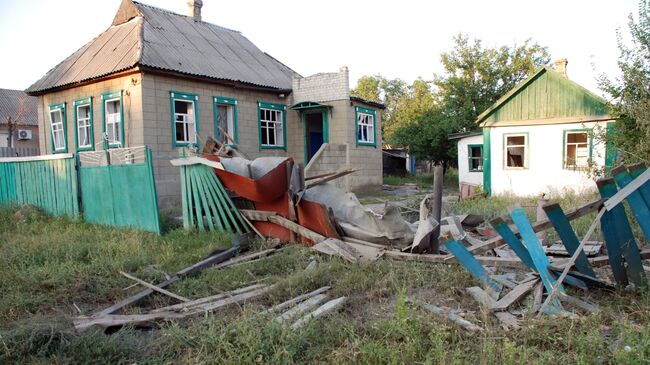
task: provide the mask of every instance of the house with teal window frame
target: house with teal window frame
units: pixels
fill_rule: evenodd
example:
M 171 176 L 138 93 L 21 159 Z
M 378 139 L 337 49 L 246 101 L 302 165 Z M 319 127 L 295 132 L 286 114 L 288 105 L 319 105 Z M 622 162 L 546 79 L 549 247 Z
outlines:
M 482 129 L 470 135 L 449 137 L 458 140 L 459 183 L 462 191 L 465 185 L 479 186 L 488 195 L 538 196 L 543 193 L 557 196 L 567 192 L 582 193 L 596 190 L 594 172 L 606 173 L 616 161 L 616 150 L 605 142 L 607 134 L 613 127 L 617 119 L 612 113 L 606 101 L 568 78 L 566 73 L 567 59 L 555 61 L 554 67 L 542 67 L 503 96 L 499 100 L 478 116 L 477 123 Z M 482 162 L 479 169 L 471 169 L 471 152 L 481 153 Z M 468 150 L 469 146 L 482 147 Z
M 360 171 L 339 181 L 340 186 L 349 190 L 378 190 L 382 184 L 380 116 L 383 105 L 352 97 L 349 91 L 349 74 L 347 69 L 304 77 L 258 48 L 239 32 L 206 22 L 201 17 L 202 1 L 194 0 L 188 3 L 188 16 L 130 0 L 123 0 L 110 27 L 53 68 L 25 91 L 38 98 L 39 139 L 42 154 L 72 153 L 147 145 L 151 148 L 160 207 L 176 207 L 180 197 L 180 178 L 178 170 L 168 162 L 179 155 L 199 152 L 209 136 L 234 147 L 251 158 L 270 156 L 291 156 L 296 162 L 305 164 L 307 176 L 348 166 L 357 167 Z M 53 136 L 60 138 L 55 149 Z

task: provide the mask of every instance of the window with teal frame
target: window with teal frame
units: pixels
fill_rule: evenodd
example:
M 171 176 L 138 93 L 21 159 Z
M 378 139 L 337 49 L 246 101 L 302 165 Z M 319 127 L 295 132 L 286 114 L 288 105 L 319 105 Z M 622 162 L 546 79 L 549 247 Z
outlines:
M 94 149 L 93 124 L 93 118 L 92 97 L 88 97 L 76 100 L 73 103 L 74 106 L 75 134 L 75 142 L 77 151 L 86 151 Z
M 261 149 L 286 149 L 286 106 L 281 104 L 262 102 L 258 102 L 258 119 L 259 141 Z
M 593 142 L 590 135 L 591 131 L 587 129 L 578 129 L 574 130 L 564 130 L 563 165 L 563 169 L 578 171 L 583 171 L 587 169 L 592 157 Z
M 376 115 L 376 111 L 373 109 L 357 106 L 355 109 L 355 124 L 357 145 L 366 146 L 376 146 L 376 129 L 375 125 Z
M 66 111 L 66 103 L 60 103 L 58 104 L 53 104 L 49 106 L 49 111 L 51 135 L 51 145 L 53 153 L 67 153 L 67 134 Z
M 238 103 L 236 99 L 226 97 L 218 96 L 213 98 L 214 121 L 215 139 L 221 143 L 229 145 L 236 145 L 238 142 Z
M 102 126 L 102 132 L 104 136 L 104 144 L 105 148 L 119 148 L 125 146 L 124 139 L 124 123 L 123 112 L 122 91 L 109 92 L 101 93 L 102 107 L 102 117 L 103 121 Z
M 468 168 L 469 172 L 479 172 L 483 171 L 483 146 L 479 144 L 468 144 Z
M 199 98 L 197 94 L 188 93 L 182 92 L 172 91 L 170 92 L 172 140 L 173 147 L 177 147 L 198 146 L 199 123 L 198 106 Z

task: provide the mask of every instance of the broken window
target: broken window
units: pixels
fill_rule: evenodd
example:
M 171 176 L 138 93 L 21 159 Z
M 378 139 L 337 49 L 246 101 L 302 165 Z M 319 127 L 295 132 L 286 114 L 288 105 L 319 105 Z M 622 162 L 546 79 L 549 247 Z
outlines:
M 194 101 L 186 100 L 174 99 L 174 114 L 175 136 L 175 144 L 181 145 L 194 144 L 196 141 L 196 136 L 197 132 L 196 129 L 195 112 Z
M 261 145 L 264 147 L 284 147 L 284 126 L 283 111 L 281 110 L 269 109 L 261 107 L 260 110 L 260 131 Z
M 483 171 L 483 162 L 482 149 L 483 149 L 482 145 L 468 145 L 468 159 L 469 171 L 474 172 Z
M 362 108 L 357 107 L 357 142 L 360 144 L 370 144 L 374 145 L 375 141 L 374 120 L 375 116 L 374 114 L 374 110 L 370 109 Z
M 527 168 L 527 135 L 505 135 L 506 143 L 506 157 L 505 166 L 512 168 Z
M 83 149 L 92 148 L 91 135 L 91 119 L 90 104 L 86 104 L 82 105 L 76 105 L 77 138 L 78 148 Z
M 236 128 L 236 112 L 237 102 L 235 99 L 220 97 L 215 97 L 216 114 L 215 117 L 215 135 L 220 143 L 228 144 L 232 145 L 237 143 Z
M 64 108 L 62 104 L 58 106 L 50 106 L 50 117 L 52 137 L 52 143 L 54 152 L 60 151 L 64 151 L 66 148 L 65 140 L 64 115 Z
M 585 168 L 588 166 L 589 158 L 589 141 L 588 132 L 584 131 L 578 132 L 565 132 L 565 155 L 564 168 L 576 170 Z
M 107 140 L 109 146 L 122 146 L 122 136 L 121 132 L 122 128 L 121 107 L 121 97 L 109 99 L 104 101 L 105 111 L 105 128 Z

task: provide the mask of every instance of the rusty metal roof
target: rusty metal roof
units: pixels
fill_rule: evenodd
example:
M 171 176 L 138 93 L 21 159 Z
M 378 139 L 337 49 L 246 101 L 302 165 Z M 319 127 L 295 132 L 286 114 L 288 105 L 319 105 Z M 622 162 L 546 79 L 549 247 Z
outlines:
M 0 87 L 0 124 L 6 124 L 10 116 L 13 121 L 18 120 L 18 123 L 28 125 L 38 125 L 38 97 L 29 96 L 21 90 L 1 89 Z
M 239 32 L 201 21 L 194 21 L 193 18 L 130 0 L 123 0 L 112 26 L 59 64 L 25 91 L 32 93 L 41 93 L 45 91 L 97 78 L 139 66 L 220 80 L 235 81 L 257 86 L 286 90 L 291 89 L 291 79 L 294 72 L 289 68 L 263 52 Z

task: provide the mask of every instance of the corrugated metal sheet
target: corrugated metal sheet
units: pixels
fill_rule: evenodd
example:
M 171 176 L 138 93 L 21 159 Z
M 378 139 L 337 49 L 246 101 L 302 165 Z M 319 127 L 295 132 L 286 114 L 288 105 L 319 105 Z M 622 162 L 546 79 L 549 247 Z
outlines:
M 514 121 L 541 120 L 554 118 L 577 117 L 586 117 L 605 116 L 611 113 L 605 101 L 576 83 L 564 77 L 555 71 L 544 67 L 509 92 L 486 111 L 478 117 L 478 122 L 490 125 L 502 121 Z
M 0 124 L 6 124 L 9 116 L 15 121 L 18 117 L 20 119 L 20 123 L 28 125 L 38 125 L 38 97 L 29 96 L 20 90 L 0 89 Z
M 290 90 L 293 71 L 263 52 L 239 32 L 203 22 L 196 22 L 191 18 L 147 5 L 133 2 L 139 11 L 140 15 L 123 24 L 113 26 L 83 47 L 51 70 L 42 78 L 26 90 L 30 92 L 37 92 L 88 80 L 128 69 L 138 65 L 217 79 L 241 82 L 259 86 Z

